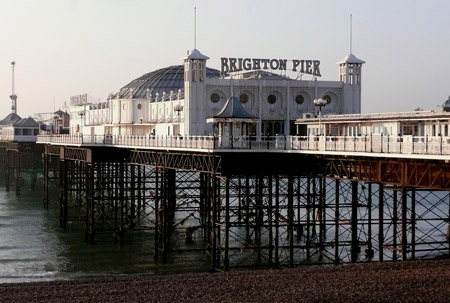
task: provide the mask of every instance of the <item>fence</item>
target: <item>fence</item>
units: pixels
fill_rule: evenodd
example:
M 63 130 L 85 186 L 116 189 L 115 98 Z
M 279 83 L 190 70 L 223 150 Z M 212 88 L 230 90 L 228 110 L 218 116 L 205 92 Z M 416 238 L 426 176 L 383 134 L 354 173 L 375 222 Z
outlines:
M 373 134 L 368 136 L 263 136 L 259 137 L 253 136 L 163 136 L 141 135 L 42 135 L 37 137 L 37 143 L 78 145 L 104 145 L 130 147 L 146 147 L 212 150 L 289 150 L 348 152 L 406 154 L 441 155 L 450 155 L 450 137 L 434 136 L 385 136 L 378 134 Z

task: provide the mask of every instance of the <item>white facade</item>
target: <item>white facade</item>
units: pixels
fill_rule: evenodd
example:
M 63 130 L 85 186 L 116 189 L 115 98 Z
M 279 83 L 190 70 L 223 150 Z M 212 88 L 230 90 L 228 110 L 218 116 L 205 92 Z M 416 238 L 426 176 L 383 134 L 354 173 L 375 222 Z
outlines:
M 252 71 L 219 77 L 208 78 L 206 73 L 208 57 L 203 55 L 198 50 L 194 50 L 183 59 L 184 77 L 184 87 L 156 95 L 137 98 L 131 88 L 127 96 L 113 98 L 104 103 L 92 104 L 81 102 L 73 105 L 68 111 L 71 117 L 70 134 L 99 135 L 107 134 L 118 135 L 213 135 L 213 123 L 207 123 L 207 118 L 216 115 L 224 105 L 227 99 L 233 95 L 239 98 L 248 113 L 258 118 L 256 126 L 249 130 L 250 134 L 258 135 L 295 134 L 295 120 L 304 116 L 317 116 L 319 109 L 314 106 L 313 100 L 319 98 L 325 99 L 329 102 L 321 108 L 322 114 L 342 114 L 361 113 L 361 67 L 364 62 L 351 54 L 339 64 L 339 81 L 305 80 L 291 79 L 262 71 Z
M 357 114 L 349 115 L 328 115 L 322 116 L 321 121 L 317 118 L 298 119 L 296 123 L 298 126 L 300 135 L 318 135 L 319 133 L 329 136 L 366 136 L 376 134 L 387 136 L 441 136 L 447 137 L 450 136 L 450 113 L 441 109 L 434 111 L 421 111 L 390 113 Z M 322 129 L 321 133 L 318 129 Z

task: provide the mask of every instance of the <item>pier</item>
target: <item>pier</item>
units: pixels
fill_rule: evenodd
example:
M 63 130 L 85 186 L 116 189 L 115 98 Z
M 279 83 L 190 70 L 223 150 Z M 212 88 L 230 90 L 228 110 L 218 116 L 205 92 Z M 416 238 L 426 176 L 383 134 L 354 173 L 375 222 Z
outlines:
M 450 144 L 446 137 L 386 136 L 376 134 L 372 136 L 294 136 L 252 137 L 117 135 L 59 135 L 39 136 L 37 143 L 45 145 L 44 162 L 44 204 L 49 203 L 48 184 L 54 179 L 58 179 L 60 216 L 60 224 L 63 229 L 70 220 L 84 221 L 86 241 L 93 242 L 97 233 L 112 233 L 118 242 L 131 230 L 145 230 L 154 235 L 154 259 L 166 261 L 169 253 L 188 251 L 204 251 L 210 255 L 213 268 L 227 269 L 254 266 L 293 267 L 303 264 L 318 264 L 425 259 L 446 256 L 450 251 L 448 235 L 450 190 Z M 184 236 L 184 244 L 173 240 Z

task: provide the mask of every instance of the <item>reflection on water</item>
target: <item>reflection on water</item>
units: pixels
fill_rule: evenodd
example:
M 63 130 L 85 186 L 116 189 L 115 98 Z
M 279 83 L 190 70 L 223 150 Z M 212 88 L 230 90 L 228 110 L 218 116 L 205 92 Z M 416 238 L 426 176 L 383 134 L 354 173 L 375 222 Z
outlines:
M 167 273 L 204 271 L 209 269 L 208 258 L 205 253 L 183 253 L 170 255 L 169 264 L 157 264 L 153 258 L 153 238 L 151 232 L 139 232 L 128 234 L 122 244 L 114 243 L 111 235 L 96 235 L 95 244 L 88 244 L 84 242 L 84 229 L 83 222 L 76 222 L 69 224 L 66 231 L 59 228 L 59 210 L 56 205 L 50 205 L 50 210 L 45 210 L 42 206 L 42 193 L 21 191 L 22 196 L 16 197 L 15 192 L 6 193 L 3 186 L 0 191 L 0 283 L 13 282 L 39 281 L 91 276 L 138 274 Z

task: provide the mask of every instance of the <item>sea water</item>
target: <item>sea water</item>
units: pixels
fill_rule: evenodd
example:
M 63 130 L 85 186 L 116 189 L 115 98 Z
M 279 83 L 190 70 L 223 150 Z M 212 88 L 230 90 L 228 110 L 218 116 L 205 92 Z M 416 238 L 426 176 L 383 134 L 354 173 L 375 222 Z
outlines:
M 96 235 L 94 244 L 89 244 L 84 241 L 84 222 L 75 222 L 69 223 L 66 230 L 59 228 L 59 209 L 57 205 L 51 204 L 48 210 L 43 207 L 41 190 L 37 192 L 22 190 L 21 196 L 16 196 L 14 191 L 6 192 L 3 185 L 0 189 L 0 283 L 42 281 L 60 279 L 69 279 L 81 277 L 95 277 L 137 274 L 159 274 L 204 271 L 210 268 L 207 253 L 184 253 L 172 254 L 167 264 L 155 261 L 153 252 L 154 240 L 151 232 L 140 232 L 128 233 L 122 243 L 115 242 L 111 234 L 101 235 Z

